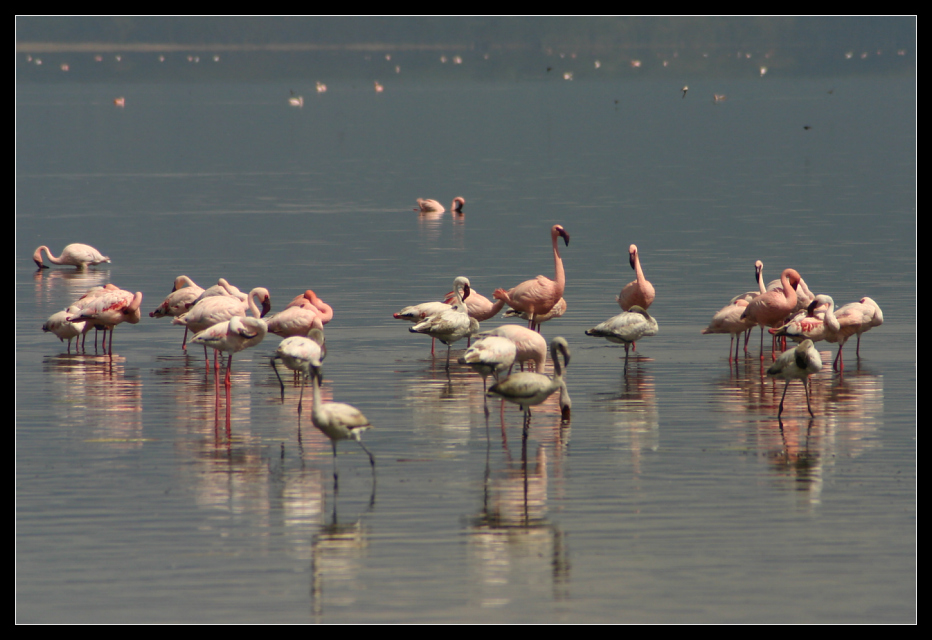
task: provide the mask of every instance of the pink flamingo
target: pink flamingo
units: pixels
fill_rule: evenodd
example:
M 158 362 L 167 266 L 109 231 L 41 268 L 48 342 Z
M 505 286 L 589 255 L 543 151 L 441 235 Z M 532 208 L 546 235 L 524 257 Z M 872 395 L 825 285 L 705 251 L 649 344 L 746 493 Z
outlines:
M 639 254 L 636 245 L 632 244 L 629 248 L 629 264 L 636 274 L 636 279 L 624 286 L 616 300 L 623 311 L 629 311 L 635 304 L 646 311 L 655 299 L 655 291 L 653 286 L 645 277 L 639 261 Z
M 769 291 L 758 296 L 752 300 L 742 314 L 741 318 L 760 326 L 775 327 L 780 326 L 785 318 L 795 309 L 797 301 L 795 287 L 800 279 L 799 273 L 793 269 L 785 269 L 781 275 L 782 288 Z M 761 359 L 763 359 L 763 331 L 761 337 Z
M 536 373 L 544 373 L 546 369 L 547 342 L 538 332 L 531 329 L 513 324 L 507 324 L 480 333 L 478 337 L 498 336 L 505 337 L 514 342 L 516 349 L 515 361 L 523 370 L 525 361 L 534 361 Z
M 835 313 L 833 299 L 826 295 L 817 295 L 813 304 L 820 303 L 828 305 L 824 318 L 824 339 L 829 342 L 835 342 L 839 343 L 839 349 L 833 364 L 833 369 L 843 372 L 844 368 L 842 351 L 845 343 L 853 335 L 860 335 L 874 326 L 878 326 L 884 322 L 879 308 L 871 298 L 864 298 L 858 302 L 846 304 Z
M 264 288 L 258 287 L 250 291 L 245 302 L 228 295 L 219 295 L 203 298 L 186 313 L 174 318 L 171 323 L 185 326 L 195 333 L 199 333 L 214 325 L 228 320 L 235 316 L 246 316 L 247 310 L 252 312 L 254 318 L 262 318 L 271 308 L 269 292 Z M 261 301 L 262 307 L 261 311 L 255 301 L 256 297 Z M 207 359 L 206 344 L 205 346 L 205 359 Z
M 749 302 L 759 295 L 767 292 L 767 290 L 763 282 L 762 270 L 763 266 L 762 261 L 756 259 L 755 264 L 755 279 L 758 284 L 758 291 L 749 291 L 738 295 L 731 299 L 731 303 L 735 303 L 739 300 L 743 300 Z M 753 328 L 753 324 L 747 328 L 745 333 L 744 348 L 745 353 L 747 353 L 747 347 L 750 335 Z M 763 334 L 763 327 L 761 331 Z
M 300 306 L 294 306 L 287 308 L 268 319 L 267 323 L 269 332 L 285 338 L 295 336 L 306 336 L 311 329 L 323 330 L 323 322 L 316 308 L 311 308 Z
M 149 316 L 154 318 L 169 317 L 176 317 L 185 313 L 205 291 L 197 285 L 188 276 L 182 275 L 175 279 L 173 290 L 165 299 Z M 182 347 L 186 351 L 186 345 L 188 330 L 186 326 Z
M 417 200 L 418 208 L 413 210 L 422 213 L 443 213 L 445 210 L 443 206 L 437 201 L 432 199 L 424 199 L 418 198 Z
M 46 245 L 40 246 L 34 251 L 33 259 L 39 269 L 50 268 L 43 263 L 42 251 L 45 251 L 46 257 L 52 264 L 76 266 L 78 270 L 85 270 L 89 265 L 94 266 L 103 263 L 111 263 L 110 258 L 101 254 L 97 249 L 85 244 L 74 243 L 66 246 L 59 257 L 54 256 Z
M 332 320 L 334 315 L 332 307 L 320 299 L 313 290 L 306 290 L 304 293 L 294 298 L 285 308 L 298 307 L 304 307 L 317 311 L 322 323 L 327 324 Z
M 192 340 L 193 343 L 211 347 L 219 352 L 229 354 L 224 384 L 227 388 L 231 386 L 231 368 L 233 354 L 258 344 L 263 340 L 268 330 L 265 321 L 258 317 L 234 316 L 227 321 L 218 323 L 196 334 Z
M 738 300 L 727 305 L 714 315 L 708 327 L 702 330 L 701 335 L 727 333 L 731 335 L 731 340 L 729 348 L 729 362 L 732 362 L 731 348 L 735 342 L 735 338 L 754 326 L 752 323 L 741 317 L 749 302 L 740 297 Z M 740 338 L 734 354 L 735 361 L 738 357 L 738 347 L 740 347 Z
M 551 229 L 551 235 L 555 269 L 554 281 L 540 274 L 534 279 L 528 280 L 507 291 L 503 289 L 496 289 L 493 296 L 496 300 L 503 300 L 507 305 L 520 312 L 530 313 L 530 327 L 536 323 L 536 315 L 546 315 L 563 296 L 565 285 L 565 274 L 558 247 L 558 237 L 562 237 L 567 247 L 571 237 L 561 225 L 554 225 Z
M 465 301 L 467 312 L 470 317 L 474 318 L 480 323 L 492 318 L 499 313 L 505 304 L 503 300 L 498 300 L 494 303 L 471 288 L 469 296 Z M 455 292 L 449 292 L 444 299 L 444 303 L 452 305 L 456 300 Z
M 541 315 L 537 315 L 535 319 L 535 325 L 531 328 L 539 333 L 541 330 L 541 324 L 555 318 L 561 317 L 565 314 L 567 307 L 565 299 L 561 297 L 560 299 L 548 313 Z M 513 309 L 509 309 L 502 316 L 506 318 L 513 317 L 519 317 L 525 320 L 530 320 L 529 314 L 523 312 L 519 312 Z
M 137 324 L 141 318 L 140 306 L 143 296 L 141 292 L 134 293 L 119 289 L 115 291 L 110 291 L 94 298 L 76 315 L 67 317 L 68 322 L 90 321 L 90 324 L 101 325 L 110 330 L 110 337 L 108 354 L 112 354 L 113 329 L 119 324 L 126 322 Z

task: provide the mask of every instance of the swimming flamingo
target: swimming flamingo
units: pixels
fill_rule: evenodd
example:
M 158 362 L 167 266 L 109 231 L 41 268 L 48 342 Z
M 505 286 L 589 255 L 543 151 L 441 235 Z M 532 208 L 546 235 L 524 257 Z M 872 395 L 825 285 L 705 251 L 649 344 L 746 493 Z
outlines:
M 783 352 L 767 371 L 767 375 L 777 378 L 781 378 L 786 380 L 784 391 L 778 410 L 778 419 L 782 413 L 785 397 L 789 383 L 792 379 L 798 379 L 802 381 L 806 393 L 807 405 L 810 415 L 815 417 L 811 407 L 808 380 L 809 376 L 820 371 L 822 367 L 822 362 L 819 354 L 813 344 L 812 340 L 806 339 L 793 349 Z
M 735 342 L 735 338 L 754 326 L 753 322 L 740 318 L 748 304 L 746 300 L 740 298 L 735 302 L 728 304 L 715 314 L 708 327 L 702 330 L 700 334 L 718 334 L 727 333 L 731 335 L 731 340 L 729 348 L 729 362 L 732 362 L 731 348 Z M 740 343 L 739 338 L 734 357 L 737 361 Z
M 267 334 L 267 325 L 261 318 L 241 316 L 233 316 L 228 320 L 214 325 L 196 334 L 192 340 L 193 343 L 211 347 L 219 352 L 229 354 L 224 384 L 227 388 L 231 386 L 231 374 L 232 358 L 234 354 L 260 343 Z
M 585 331 L 586 335 L 605 338 L 611 342 L 625 344 L 625 370 L 627 366 L 629 345 L 642 338 L 656 335 L 659 328 L 655 319 L 649 315 L 647 311 L 635 304 L 630 310 L 617 315 L 601 323 L 592 329 Z
M 109 352 L 112 356 L 113 329 L 119 324 L 126 322 L 137 324 L 141 318 L 140 306 L 143 296 L 141 292 L 134 293 L 119 289 L 115 291 L 110 291 L 91 300 L 80 312 L 75 315 L 67 317 L 68 322 L 74 322 L 86 320 L 95 325 L 101 325 L 110 330 Z
M 636 245 L 632 244 L 629 248 L 629 264 L 636 274 L 636 279 L 624 286 L 616 300 L 623 311 L 629 311 L 635 304 L 646 311 L 655 299 L 655 291 L 653 286 L 645 277 L 640 264 L 639 255 Z
M 478 330 L 478 322 L 468 316 L 465 303 L 470 294 L 470 284 L 467 278 L 460 276 L 455 279 L 453 288 L 457 299 L 456 303 L 450 308 L 437 315 L 429 316 L 409 329 L 412 333 L 423 333 L 439 340 L 448 346 L 446 368 L 449 369 L 449 360 L 452 343 L 474 333 Z
M 497 336 L 506 337 L 515 343 L 516 349 L 515 362 L 519 364 L 523 371 L 525 361 L 531 361 L 535 363 L 535 372 L 544 373 L 546 369 L 546 356 L 548 347 L 546 341 L 537 331 L 514 324 L 505 324 L 490 330 L 479 333 L 477 337 Z
M 52 264 L 63 265 L 73 265 L 79 270 L 85 270 L 89 265 L 94 266 L 103 263 L 111 263 L 110 258 L 101 254 L 97 249 L 85 244 L 75 243 L 66 246 L 59 257 L 54 256 L 46 245 L 40 246 L 34 251 L 33 259 L 39 269 L 50 268 L 43 263 L 42 251 L 45 251 L 46 257 Z
M 536 326 L 531 328 L 539 333 L 541 329 L 541 324 L 555 318 L 561 317 L 565 314 L 567 307 L 565 299 L 561 297 L 560 299 L 548 313 L 541 315 L 537 315 L 535 319 Z M 530 320 L 530 315 L 524 312 L 520 312 L 513 309 L 509 309 L 502 316 L 506 318 L 513 317 L 519 317 L 525 320 Z
M 445 210 L 443 206 L 437 201 L 432 199 L 424 199 L 418 198 L 417 200 L 418 208 L 413 210 L 422 213 L 443 213 Z
M 535 325 L 535 316 L 547 314 L 563 295 L 565 284 L 565 275 L 562 260 L 559 253 L 557 238 L 562 236 L 567 247 L 570 236 L 561 225 L 554 225 L 551 229 L 551 235 L 555 269 L 555 279 L 551 280 L 543 275 L 539 275 L 534 279 L 528 280 L 507 291 L 503 289 L 496 289 L 493 296 L 496 300 L 502 300 L 509 306 L 518 311 L 531 314 L 530 326 Z
M 84 321 L 72 322 L 68 321 L 67 317 L 76 315 L 81 311 L 76 307 L 72 306 L 67 309 L 56 313 L 49 317 L 42 327 L 43 332 L 51 332 L 59 338 L 61 342 L 68 339 L 68 353 L 70 353 L 71 340 L 83 334 L 87 323 Z
M 149 313 L 150 317 L 158 318 L 165 317 L 176 317 L 185 313 L 201 295 L 205 291 L 197 285 L 188 277 L 183 275 L 176 277 L 173 290 L 155 310 Z M 186 326 L 182 347 L 185 351 L 188 331 Z
M 337 463 L 337 440 L 354 439 L 369 456 L 374 482 L 375 476 L 375 460 L 371 452 L 366 448 L 361 439 L 362 432 L 373 427 L 368 419 L 356 408 L 351 405 L 343 403 L 323 402 L 320 392 L 320 383 L 321 373 L 319 367 L 314 366 L 310 368 L 313 388 L 312 424 L 331 440 L 334 464 L 334 487 L 336 492 L 338 482 Z
M 785 269 L 781 275 L 782 287 L 762 294 L 751 300 L 741 317 L 761 326 L 774 327 L 780 326 L 782 322 L 796 307 L 797 299 L 795 288 L 800 279 L 799 273 L 793 269 Z M 763 331 L 761 337 L 761 359 L 763 359 Z
M 542 403 L 555 391 L 560 390 L 561 394 L 560 406 L 563 419 L 569 421 L 570 411 L 569 395 L 564 380 L 564 369 L 568 367 L 571 355 L 565 338 L 557 337 L 551 342 L 550 351 L 554 367 L 554 375 L 550 377 L 539 373 L 521 372 L 510 375 L 504 380 L 493 385 L 488 389 L 487 396 L 497 395 L 519 406 L 525 414 L 525 428 L 529 427 L 530 408 Z M 563 355 L 563 365 L 561 366 L 558 354 Z
M 284 400 L 285 387 L 275 364 L 275 360 L 281 360 L 287 368 L 301 375 L 302 384 L 299 398 L 298 411 L 299 417 L 302 410 L 303 394 L 305 383 L 305 379 L 311 376 L 310 367 L 320 367 L 326 355 L 326 350 L 323 331 L 317 329 L 311 329 L 306 336 L 294 336 L 287 338 L 280 343 L 276 351 L 276 355 L 271 358 L 270 363 L 280 383 L 282 403 Z

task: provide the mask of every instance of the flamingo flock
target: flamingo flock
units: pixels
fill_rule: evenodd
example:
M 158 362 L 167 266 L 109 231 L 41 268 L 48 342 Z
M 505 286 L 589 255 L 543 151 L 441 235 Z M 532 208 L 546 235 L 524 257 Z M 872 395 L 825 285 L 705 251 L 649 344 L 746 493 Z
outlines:
M 571 349 L 565 337 L 554 337 L 548 345 L 553 374 L 546 375 L 548 346 L 541 333 L 541 324 L 563 317 L 567 310 L 566 293 L 567 279 L 558 241 L 569 247 L 570 235 L 560 223 L 549 227 L 554 277 L 539 275 L 509 288 L 495 287 L 492 300 L 480 295 L 464 275 L 454 278 L 452 291 L 440 299 L 402 308 L 392 316 L 413 323 L 408 331 L 429 336 L 434 339 L 448 346 L 444 367 L 449 373 L 452 345 L 464 338 L 473 340 L 457 361 L 475 371 L 483 379 L 483 398 L 496 397 L 519 406 L 528 428 L 532 409 L 557 392 L 562 421 L 569 422 L 572 408 L 566 378 Z M 271 313 L 271 294 L 265 287 L 255 287 L 246 294 L 223 278 L 205 290 L 184 274 L 175 279 L 171 291 L 149 316 L 153 318 L 172 317 L 172 324 L 186 327 L 181 349 L 187 349 L 187 331 L 195 332 L 191 342 L 203 346 L 207 363 L 207 347 L 226 356 L 224 386 L 231 387 L 232 355 L 261 344 L 269 333 L 283 338 L 270 361 L 284 398 L 285 387 L 275 363 L 280 360 L 301 382 L 297 416 L 302 414 L 305 381 L 311 380 L 313 398 L 312 423 L 332 442 L 334 483 L 337 487 L 337 441 L 355 439 L 369 457 L 375 480 L 375 459 L 359 436 L 373 425 L 353 405 L 321 401 L 322 364 L 326 354 L 324 328 L 334 317 L 334 310 L 310 288 L 294 297 L 280 312 Z M 869 296 L 836 309 L 833 298 L 825 294 L 814 295 L 796 269 L 784 268 L 779 280 L 764 287 L 762 261 L 755 261 L 756 290 L 737 295 L 716 313 L 702 334 L 729 334 L 728 362 L 738 361 L 739 345 L 734 344 L 743 332 L 747 351 L 747 335 L 754 326 L 762 327 L 760 358 L 764 357 L 763 328 L 774 335 L 773 363 L 766 371 L 770 377 L 786 380 L 777 415 L 781 418 L 790 381 L 801 380 L 810 414 L 814 415 L 810 398 L 810 377 L 822 369 L 822 360 L 813 343 L 823 340 L 840 345 L 832 369 L 844 371 L 842 351 L 847 340 L 857 335 L 856 357 L 860 358 L 860 335 L 883 323 L 883 313 Z M 106 353 L 113 354 L 113 331 L 119 323 L 139 324 L 143 294 L 108 285 L 93 288 L 65 309 L 52 315 L 42 327 L 65 343 L 81 337 L 80 352 L 89 329 L 104 329 Z M 585 335 L 625 346 L 624 368 L 626 377 L 630 348 L 641 339 L 659 334 L 658 322 L 648 311 L 657 294 L 653 284 L 646 278 L 637 245 L 630 244 L 627 258 L 636 278 L 625 285 L 614 299 L 623 311 L 585 331 Z M 75 267 L 81 271 L 111 260 L 89 245 L 69 244 L 58 257 L 41 245 L 32 256 L 39 270 L 48 268 L 43 261 Z M 518 317 L 527 322 L 527 327 L 510 323 L 482 331 L 479 326 L 505 311 L 504 317 Z M 445 211 L 435 200 L 418 199 L 418 211 L 425 214 Z M 788 337 L 801 343 L 776 357 L 776 339 Z M 449 209 L 455 215 L 461 215 L 465 200 L 457 196 Z M 215 379 L 219 388 L 219 357 L 215 357 Z M 487 377 L 494 377 L 494 384 L 487 386 Z M 523 370 L 533 364 L 534 372 Z M 513 374 L 515 364 L 522 370 Z

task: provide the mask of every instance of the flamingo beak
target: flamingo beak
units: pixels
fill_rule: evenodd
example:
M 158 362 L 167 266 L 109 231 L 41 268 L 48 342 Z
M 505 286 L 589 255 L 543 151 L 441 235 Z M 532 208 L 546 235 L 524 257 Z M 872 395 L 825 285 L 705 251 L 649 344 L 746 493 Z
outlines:
M 267 297 L 262 300 L 262 310 L 261 317 L 263 317 L 271 310 L 271 306 L 270 299 Z

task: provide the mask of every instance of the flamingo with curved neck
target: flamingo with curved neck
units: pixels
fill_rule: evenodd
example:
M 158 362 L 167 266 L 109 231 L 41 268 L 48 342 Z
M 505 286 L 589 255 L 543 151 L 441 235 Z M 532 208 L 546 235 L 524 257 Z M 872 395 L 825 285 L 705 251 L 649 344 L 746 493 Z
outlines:
M 555 278 L 552 280 L 542 275 L 526 281 L 507 291 L 503 289 L 496 289 L 493 296 L 496 300 L 502 300 L 509 306 L 517 311 L 530 314 L 529 327 L 533 327 L 537 315 L 543 316 L 549 312 L 563 296 L 565 285 L 565 274 L 563 264 L 558 247 L 558 237 L 562 237 L 567 247 L 571 237 L 561 225 L 552 225 L 551 234 L 555 271 Z
M 33 259 L 39 269 L 50 268 L 43 263 L 42 252 L 44 251 L 47 259 L 54 264 L 75 266 L 79 270 L 85 270 L 89 265 L 94 266 L 103 263 L 111 263 L 110 258 L 103 255 L 95 248 L 85 244 L 74 243 L 66 246 L 62 251 L 61 255 L 57 257 L 53 255 L 47 246 L 40 246 L 34 251 Z
M 801 279 L 799 273 L 793 269 L 785 269 L 781 275 L 782 288 L 769 291 L 756 297 L 750 301 L 741 318 L 764 327 L 777 327 L 782 325 L 784 319 L 795 310 L 797 299 L 795 288 Z M 763 331 L 761 337 L 761 359 L 763 359 Z M 775 355 L 772 348 L 772 356 L 775 360 Z

